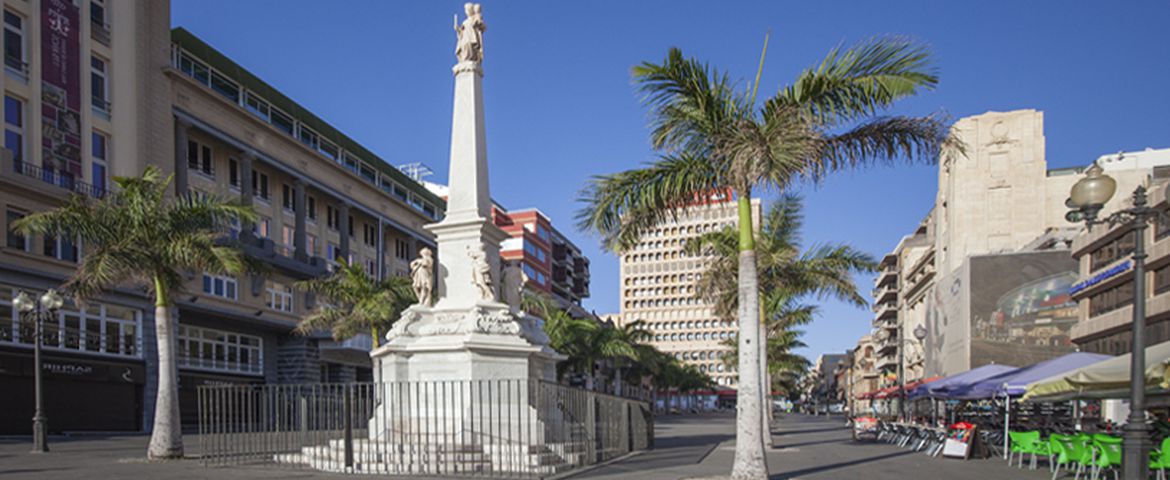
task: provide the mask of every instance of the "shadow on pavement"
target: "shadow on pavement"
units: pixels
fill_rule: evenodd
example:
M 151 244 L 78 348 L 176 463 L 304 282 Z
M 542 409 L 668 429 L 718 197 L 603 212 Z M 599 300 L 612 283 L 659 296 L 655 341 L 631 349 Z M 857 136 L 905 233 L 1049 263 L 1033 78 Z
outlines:
M 778 480 L 795 479 L 801 476 L 824 472 L 883 460 L 905 456 L 915 452 L 910 451 L 901 451 L 892 453 L 842 462 L 809 468 L 773 474 L 769 478 L 772 480 Z
M 852 444 L 852 439 L 842 439 L 838 438 L 836 439 L 831 439 L 793 443 L 774 442 L 773 449 L 794 448 L 805 446 L 836 443 L 839 444 Z

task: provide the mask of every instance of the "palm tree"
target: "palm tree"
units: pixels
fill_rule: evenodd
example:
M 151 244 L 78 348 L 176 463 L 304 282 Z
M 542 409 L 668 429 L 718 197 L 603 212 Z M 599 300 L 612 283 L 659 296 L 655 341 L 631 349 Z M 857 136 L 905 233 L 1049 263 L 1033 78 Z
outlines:
M 641 347 L 653 337 L 645 323 L 639 319 L 622 325 L 613 327 L 609 340 L 616 345 L 624 345 L 630 347 L 621 349 L 618 355 L 612 358 L 615 373 L 614 386 L 614 394 L 622 396 L 623 380 L 622 372 L 632 363 L 640 362 L 646 359 L 646 351 Z
M 729 76 L 671 48 L 662 64 L 646 62 L 634 68 L 633 74 L 652 110 L 651 139 L 660 159 L 642 168 L 595 177 L 581 195 L 585 206 L 578 216 L 581 229 L 599 232 L 606 247 L 619 252 L 633 245 L 648 230 L 698 202 L 707 201 L 714 192 L 732 191 L 738 206 L 738 317 L 743 325 L 758 325 L 759 288 L 751 213 L 751 197 L 754 189 L 786 189 L 800 178 L 817 180 L 830 173 L 871 163 L 890 163 L 900 158 L 934 161 L 948 138 L 946 121 L 937 117 L 877 116 L 897 101 L 938 84 L 926 49 L 903 38 L 876 38 L 845 49 L 835 47 L 817 67 L 804 70 L 795 81 L 758 106 L 753 94 L 730 80 Z M 758 328 L 742 329 L 737 425 L 737 444 L 732 479 L 767 478 L 763 439 Z
M 523 303 L 525 309 L 545 319 L 545 330 L 550 339 L 549 346 L 569 358 L 558 365 L 558 377 L 562 377 L 570 371 L 585 375 L 587 390 L 595 389 L 595 370 L 599 361 L 608 360 L 614 364 L 617 374 L 615 381 L 621 383 L 621 369 L 630 363 L 638 362 L 646 356 L 644 348 L 639 347 L 650 337 L 642 321 L 637 321 L 621 326 L 614 326 L 603 324 L 591 318 L 575 318 L 559 307 L 546 295 L 525 295 Z
M 854 274 L 875 272 L 878 263 L 869 255 L 844 244 L 820 244 L 803 251 L 800 232 L 803 225 L 802 200 L 798 195 L 785 194 L 772 204 L 755 236 L 759 288 L 763 295 L 761 338 L 769 338 L 772 332 L 766 330 L 772 321 L 782 321 L 791 326 L 807 324 L 812 319 L 813 307 L 793 305 L 797 298 L 809 294 L 841 300 L 860 307 L 868 304 L 854 281 Z M 690 255 L 707 257 L 709 261 L 696 286 L 699 294 L 715 307 L 715 314 L 726 321 L 732 321 L 737 307 L 738 272 L 737 231 L 731 227 L 706 233 L 687 242 L 683 249 Z M 769 399 L 771 388 L 767 342 L 760 342 L 761 384 L 770 388 L 763 396 Z M 801 308 L 809 310 L 802 313 Z
M 154 297 L 159 379 L 154 419 L 148 455 L 152 459 L 179 458 L 183 455 L 179 408 L 174 328 L 177 321 L 172 298 L 182 290 L 185 276 L 191 272 L 240 274 L 248 269 L 248 263 L 241 250 L 226 238 L 235 220 L 255 221 L 257 217 L 250 207 L 215 196 L 183 195 L 173 198 L 168 196 L 171 179 L 154 166 L 148 166 L 141 177 L 115 177 L 115 192 L 97 201 L 76 194 L 57 209 L 32 214 L 14 223 L 13 230 L 24 235 L 78 236 L 85 247 L 85 256 L 64 287 L 79 301 L 95 298 L 102 292 L 118 286 L 133 285 L 145 287 Z
M 371 333 L 375 349 L 379 344 L 379 334 L 388 331 L 404 310 L 417 301 L 409 279 L 394 276 L 381 281 L 375 279 L 359 265 L 348 263 L 342 258 L 337 268 L 328 276 L 296 282 L 298 287 L 320 295 L 325 301 L 298 323 L 297 333 L 306 334 L 321 330 L 329 330 L 335 340 L 344 340 L 361 333 Z

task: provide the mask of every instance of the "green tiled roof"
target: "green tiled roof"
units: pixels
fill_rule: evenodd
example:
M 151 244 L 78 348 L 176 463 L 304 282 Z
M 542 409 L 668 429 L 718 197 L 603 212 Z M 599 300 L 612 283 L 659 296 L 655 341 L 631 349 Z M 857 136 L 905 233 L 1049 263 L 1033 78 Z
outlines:
M 445 201 L 408 176 L 373 153 L 276 89 L 230 59 L 182 27 L 172 28 L 172 42 L 203 61 L 222 74 L 227 76 L 244 88 L 255 93 L 271 104 L 348 152 L 361 159 L 384 175 L 388 176 L 412 192 L 436 206 L 441 212 L 445 207 Z

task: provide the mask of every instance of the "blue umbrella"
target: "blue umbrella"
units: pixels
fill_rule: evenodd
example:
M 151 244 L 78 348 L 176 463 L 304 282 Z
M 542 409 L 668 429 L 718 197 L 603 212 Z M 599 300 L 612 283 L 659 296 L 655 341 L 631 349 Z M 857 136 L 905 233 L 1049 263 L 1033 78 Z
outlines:
M 908 398 L 912 400 L 923 397 L 945 399 L 951 399 L 951 392 L 990 377 L 1016 370 L 1018 369 L 1012 366 L 993 364 L 989 364 L 969 370 L 920 386 L 909 393 Z
M 1107 355 L 1079 352 L 1075 352 L 1028 366 L 989 377 L 983 379 L 956 389 L 950 393 L 950 398 L 969 400 L 1024 395 L 1027 384 L 1043 379 L 1081 368 L 1113 357 Z

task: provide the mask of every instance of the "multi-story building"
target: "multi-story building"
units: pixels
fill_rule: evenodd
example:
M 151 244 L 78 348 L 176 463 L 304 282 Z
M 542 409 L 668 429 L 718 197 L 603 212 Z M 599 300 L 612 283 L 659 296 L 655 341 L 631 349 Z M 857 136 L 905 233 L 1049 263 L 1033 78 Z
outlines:
M 990 362 L 1003 363 L 1037 361 L 1073 348 L 1068 341 L 1067 298 L 1054 293 L 1070 280 L 1071 264 L 1050 250 L 1066 250 L 1078 228 L 1065 220 L 1065 200 L 1082 169 L 1047 169 L 1042 113 L 1033 109 L 1007 112 L 991 112 L 961 119 L 954 126 L 955 135 L 966 144 L 965 154 L 946 152 L 940 160 L 938 193 L 930 212 L 913 233 L 902 241 L 882 266 L 897 265 L 897 280 L 883 269 L 874 298 L 888 300 L 879 304 L 877 328 L 892 333 L 900 329 L 904 340 L 887 335 L 881 361 L 888 372 L 897 372 L 897 357 L 903 360 L 908 382 L 930 375 L 951 374 Z M 1161 165 L 1170 164 L 1170 159 L 1147 153 L 1142 161 L 1105 162 L 1105 167 L 1118 181 L 1120 191 L 1130 190 Z M 927 336 L 921 344 L 909 334 L 922 325 Z M 896 296 L 898 308 L 882 319 L 882 312 Z M 1005 310 L 999 301 L 1020 301 L 1019 308 Z M 1106 206 L 1107 211 L 1122 204 L 1117 197 Z M 896 281 L 896 292 L 881 290 L 893 286 Z M 898 380 L 887 374 L 887 384 Z M 905 348 L 900 358 L 896 349 Z
M 549 218 L 537 209 L 528 209 L 507 211 L 495 206 L 493 213 L 495 224 L 511 236 L 501 243 L 500 257 L 507 261 L 519 261 L 527 278 L 527 288 L 550 296 L 572 315 L 581 318 L 590 314 L 581 307 L 581 301 L 589 296 L 589 260 L 582 254 L 580 249 L 555 228 Z
M 240 224 L 232 231 L 248 255 L 269 264 L 266 274 L 235 277 L 193 272 L 176 304 L 180 402 L 185 422 L 193 419 L 195 386 L 206 383 L 313 382 L 370 378 L 369 336 L 334 342 L 326 334 L 305 336 L 292 333 L 297 321 L 316 304 L 314 297 L 293 287 L 298 280 L 324 275 L 341 258 L 363 266 L 372 276 L 407 275 L 409 262 L 420 247 L 435 245 L 422 226 L 440 219 L 446 203 L 416 182 L 187 31 L 170 28 L 169 2 L 110 2 L 90 0 L 85 9 L 64 0 L 4 3 L 6 72 L 0 79 L 5 92 L 5 152 L 0 179 L 0 206 L 5 212 L 5 228 L 22 215 L 58 205 L 71 193 L 106 195 L 110 175 L 138 176 L 149 163 L 174 176 L 175 194 L 221 195 L 251 204 L 262 217 L 252 225 Z M 139 290 L 125 289 L 109 293 L 82 308 L 68 306 L 47 326 L 46 395 L 53 430 L 139 430 L 149 425 L 156 393 L 152 304 Z M 69 239 L 28 238 L 9 233 L 0 251 L 0 316 L 0 386 L 8 393 L 0 403 L 14 422 L 0 424 L 2 433 L 27 431 L 31 410 L 30 337 L 27 326 L 11 308 L 11 297 L 20 289 L 35 293 L 60 284 L 85 255 L 85 246 Z M 90 82 L 79 81 L 83 71 L 90 71 Z M 82 396 L 91 402 L 68 401 Z
M 695 283 L 706 267 L 705 259 L 688 256 L 683 249 L 687 241 L 711 231 L 733 226 L 737 223 L 737 207 L 730 195 L 718 195 L 709 202 L 688 208 L 674 219 L 662 223 L 642 237 L 632 249 L 623 253 L 620 258 L 621 318 L 623 322 L 643 321 L 653 335 L 652 344 L 660 350 L 673 355 L 684 363 L 693 365 L 711 376 L 719 385 L 732 386 L 738 384 L 735 367 L 725 365 L 723 358 L 731 348 L 723 343 L 735 338 L 739 328 L 734 322 L 716 317 L 712 306 L 702 299 L 695 290 Z M 753 228 L 759 228 L 760 202 L 753 199 Z
M 1083 351 L 1113 355 L 1129 354 L 1133 349 L 1131 334 L 1134 296 L 1133 254 L 1136 241 L 1136 231 L 1128 224 L 1102 225 L 1077 237 L 1073 243 L 1072 254 L 1078 261 L 1078 277 L 1071 289 L 1073 299 L 1077 301 L 1077 322 L 1071 331 L 1072 340 Z M 1146 291 L 1142 293 L 1146 301 L 1146 328 L 1145 339 L 1148 345 L 1170 341 L 1170 264 L 1170 223 L 1164 218 L 1158 218 L 1144 233 L 1146 260 Z M 1149 187 L 1149 203 L 1164 212 L 1167 208 L 1166 188 L 1170 181 L 1163 171 L 1156 171 Z M 1127 189 L 1119 186 L 1115 196 L 1130 200 L 1133 188 Z M 1170 149 L 1154 152 L 1137 152 L 1149 155 L 1159 153 L 1170 156 Z M 1126 153 L 1126 158 L 1136 154 Z
M 877 390 L 879 386 L 879 377 L 880 373 L 877 367 L 878 357 L 872 335 L 863 335 L 859 340 L 855 348 L 851 350 L 850 359 L 852 363 L 849 380 L 850 412 L 856 414 L 863 414 L 871 411 L 871 400 L 866 398 L 858 398 L 863 394 Z

